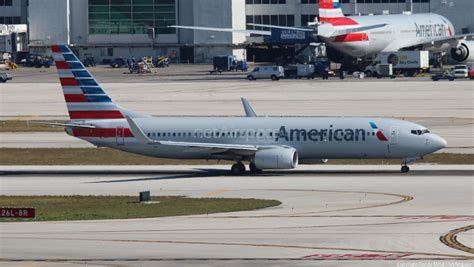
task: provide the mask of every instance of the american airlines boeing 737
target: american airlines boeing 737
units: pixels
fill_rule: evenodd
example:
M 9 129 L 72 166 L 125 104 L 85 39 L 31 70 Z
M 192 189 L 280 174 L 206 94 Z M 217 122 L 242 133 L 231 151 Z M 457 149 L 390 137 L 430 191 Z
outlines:
M 450 48 L 452 58 L 459 62 L 474 61 L 474 33 L 455 35 L 454 25 L 446 18 L 440 15 L 431 13 L 415 14 L 374 15 L 366 16 L 344 16 L 339 0 L 319 0 L 319 23 L 312 27 L 292 27 L 258 24 L 248 24 L 248 25 L 267 28 L 277 28 L 287 31 L 310 31 L 328 46 L 328 57 L 335 62 L 340 62 L 345 55 L 355 58 L 375 58 L 380 52 L 406 50 L 428 50 L 432 52 L 442 52 Z M 230 32 L 237 32 L 251 34 L 271 35 L 272 31 L 203 27 L 176 25 L 170 27 L 185 29 Z
M 69 122 L 52 125 L 63 126 L 69 135 L 85 140 L 99 147 L 106 147 L 154 157 L 181 159 L 217 159 L 235 161 L 230 171 L 237 176 L 245 172 L 244 162 L 249 162 L 250 171 L 254 173 L 261 170 L 290 169 L 296 168 L 299 162 L 304 163 L 324 162 L 328 159 L 358 159 L 381 158 L 401 159 L 402 172 L 409 172 L 408 163 L 446 147 L 446 140 L 432 133 L 425 127 L 411 122 L 393 119 L 354 117 L 258 117 L 247 101 L 242 99 L 246 117 L 152 117 L 129 111 L 114 103 L 89 72 L 66 45 L 55 45 L 51 47 L 70 118 Z

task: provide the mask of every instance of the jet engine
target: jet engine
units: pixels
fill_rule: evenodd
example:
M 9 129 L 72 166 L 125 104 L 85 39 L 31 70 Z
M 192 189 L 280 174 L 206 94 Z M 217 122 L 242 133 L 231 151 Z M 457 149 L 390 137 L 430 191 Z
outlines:
M 265 149 L 260 150 L 255 153 L 254 161 L 255 167 L 262 170 L 265 169 L 292 169 L 297 167 L 298 163 L 298 153 L 294 148 L 290 147 L 277 147 L 273 148 Z
M 456 61 L 461 63 L 466 62 L 474 61 L 474 40 L 469 40 L 471 41 L 465 41 L 461 42 L 459 46 L 451 49 L 451 57 Z

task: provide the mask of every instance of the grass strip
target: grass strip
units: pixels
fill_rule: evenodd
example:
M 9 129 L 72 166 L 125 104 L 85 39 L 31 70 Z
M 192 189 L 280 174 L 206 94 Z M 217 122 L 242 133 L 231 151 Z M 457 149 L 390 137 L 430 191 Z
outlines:
M 209 160 L 187 160 L 163 159 L 137 155 L 107 148 L 8 148 L 0 148 L 0 165 L 205 165 L 220 164 L 230 164 L 231 162 L 225 161 Z M 420 163 L 449 164 L 474 164 L 474 154 L 437 153 L 426 156 L 424 160 L 416 161 Z M 340 160 L 330 160 L 327 164 L 350 164 L 361 165 L 400 164 L 400 160 L 372 159 L 344 159 Z
M 0 132 L 62 132 L 64 131 L 64 127 L 55 127 L 44 125 L 36 124 L 32 121 L 18 120 L 2 120 L 4 121 L 0 121 Z M 64 121 L 55 121 L 49 120 L 46 122 L 51 123 L 64 123 Z
M 32 207 L 36 209 L 36 219 L 22 219 L 0 218 L 0 222 L 13 221 L 49 221 L 82 220 L 123 219 L 191 215 L 241 211 L 253 210 L 281 205 L 281 202 L 274 200 L 252 199 L 224 198 L 191 198 L 176 196 L 166 196 L 152 197 L 152 201 L 148 203 L 139 203 L 138 197 L 128 196 L 0 196 L 0 206 L 12 208 L 15 207 L 21 208 Z

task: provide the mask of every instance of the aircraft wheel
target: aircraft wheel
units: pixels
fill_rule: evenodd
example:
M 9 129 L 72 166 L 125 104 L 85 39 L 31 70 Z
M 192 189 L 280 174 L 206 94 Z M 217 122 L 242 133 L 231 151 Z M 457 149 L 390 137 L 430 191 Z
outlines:
M 245 172 L 245 165 L 240 162 L 233 164 L 231 168 L 231 174 L 234 175 L 239 176 L 244 174 Z
M 401 172 L 404 173 L 408 173 L 410 169 L 409 168 L 409 167 L 405 165 L 401 167 Z
M 249 165 L 250 172 L 253 174 L 256 174 L 261 172 L 263 170 L 258 169 L 255 164 L 256 163 L 251 162 Z

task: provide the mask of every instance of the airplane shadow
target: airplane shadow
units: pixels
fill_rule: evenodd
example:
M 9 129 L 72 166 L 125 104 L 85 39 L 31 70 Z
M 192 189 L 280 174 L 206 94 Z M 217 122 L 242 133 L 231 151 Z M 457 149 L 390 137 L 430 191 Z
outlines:
M 410 178 L 414 176 L 436 176 L 440 177 L 453 176 L 465 176 L 469 177 L 474 175 L 474 171 L 447 170 L 425 171 L 411 171 L 408 173 L 402 173 L 398 171 L 393 171 L 389 170 L 385 171 L 376 170 L 372 171 L 368 170 L 335 171 L 313 170 L 297 170 L 281 172 L 275 171 L 266 171 L 256 174 L 247 173 L 247 174 L 240 176 L 231 176 L 227 170 L 220 169 L 198 168 L 191 171 L 175 172 L 171 176 L 169 172 L 163 171 L 157 171 L 153 174 L 162 176 L 144 177 L 129 179 L 120 179 L 92 182 L 88 183 L 98 183 L 96 184 L 107 183 L 117 183 L 132 182 L 153 181 L 166 180 L 183 179 L 206 178 L 242 178 L 255 179 L 267 177 L 278 178 L 285 178 L 290 176 L 303 177 L 311 177 L 316 178 L 321 175 L 344 178 L 349 176 L 353 177 L 382 176 L 396 176 L 400 178 Z

